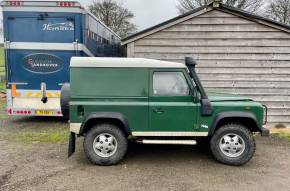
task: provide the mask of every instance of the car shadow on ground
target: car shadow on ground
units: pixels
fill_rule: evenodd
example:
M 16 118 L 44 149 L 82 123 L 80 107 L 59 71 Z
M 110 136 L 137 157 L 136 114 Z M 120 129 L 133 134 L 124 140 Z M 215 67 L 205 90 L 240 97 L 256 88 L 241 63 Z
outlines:
M 58 129 L 64 129 L 68 128 L 68 122 L 60 117 L 37 117 L 31 116 L 33 117 L 19 116 L 8 116 L 3 119 L 0 120 L 0 122 L 4 125 L 1 125 L 5 128 L 6 126 L 7 128 L 16 130 L 21 129 L 45 129 L 49 130 L 57 128 Z
M 131 139 L 128 143 L 128 148 L 127 153 L 124 159 L 119 165 L 141 164 L 156 164 L 169 163 L 167 162 L 174 163 L 177 161 L 181 163 L 185 163 L 190 162 L 202 164 L 207 163 L 205 164 L 212 163 L 217 163 L 212 156 L 208 140 L 201 139 L 196 141 L 199 143 L 196 145 L 173 145 L 151 144 L 142 144 L 138 143 Z M 86 166 L 90 166 L 92 165 L 86 157 L 83 147 L 84 137 L 79 137 L 81 138 L 77 138 L 76 147 L 76 151 L 74 155 L 68 160 L 72 162 L 80 164 Z M 66 158 L 66 152 L 65 155 Z
M 141 144 L 134 142 L 129 142 L 128 149 L 127 153 L 124 159 L 119 165 L 130 165 L 135 164 L 150 165 L 154 164 L 154 165 L 164 165 L 164 164 L 180 162 L 180 164 L 184 164 L 189 162 L 196 163 L 216 163 L 212 156 L 209 147 L 204 144 L 195 146 L 189 145 L 167 145 Z M 77 146 L 78 148 L 75 154 L 76 155 L 69 160 L 76 160 L 76 162 L 85 166 L 89 166 L 93 165 L 86 159 L 82 144 L 84 140 L 79 140 Z
M 147 161 L 149 156 L 153 161 L 155 157 L 159 160 L 163 157 L 163 160 L 177 160 L 181 159 L 183 160 L 187 158 L 190 159 L 193 155 L 195 158 L 204 159 L 211 159 L 211 154 L 209 149 L 210 148 L 205 145 L 198 145 L 194 146 L 190 145 L 155 145 L 147 144 L 149 145 L 134 143 L 133 142 L 129 144 L 127 157 L 125 158 L 128 160 L 132 160 L 146 158 Z
M 12 118 L 14 122 L 27 123 L 48 123 L 52 122 L 57 123 L 67 123 L 69 122 L 61 117 L 57 117 L 51 116 L 52 117 L 48 116 L 50 117 L 44 116 L 32 116 L 30 117 L 10 117 Z

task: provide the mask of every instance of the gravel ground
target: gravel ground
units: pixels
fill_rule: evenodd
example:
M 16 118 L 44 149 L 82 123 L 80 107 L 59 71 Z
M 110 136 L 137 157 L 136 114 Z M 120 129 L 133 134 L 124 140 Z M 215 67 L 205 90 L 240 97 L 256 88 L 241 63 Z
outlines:
M 179 190 L 227 190 L 246 190 L 250 191 L 269 190 L 290 191 L 290 142 L 276 137 L 265 138 L 256 136 L 257 148 L 255 156 L 249 163 L 241 167 L 225 166 L 214 161 L 208 149 L 200 146 L 170 146 L 130 144 L 128 153 L 124 161 L 117 166 L 105 167 L 94 166 L 90 164 L 84 155 L 81 137 L 77 142 L 77 151 L 71 158 L 67 159 L 67 143 L 57 136 L 49 137 L 52 130 L 60 133 L 66 140 L 68 125 L 56 118 L 10 118 L 2 117 L 0 125 L 0 190 L 22 190 L 37 190 L 115 190 Z M 41 135 L 46 138 L 44 142 L 37 140 L 35 135 Z M 28 136 L 30 139 L 23 139 L 23 135 Z M 35 133 L 33 137 L 29 137 L 31 133 Z

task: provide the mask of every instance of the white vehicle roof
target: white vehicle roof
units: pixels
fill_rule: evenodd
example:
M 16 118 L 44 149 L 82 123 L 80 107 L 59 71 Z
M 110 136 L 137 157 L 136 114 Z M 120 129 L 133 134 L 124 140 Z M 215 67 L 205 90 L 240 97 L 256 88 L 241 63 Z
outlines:
M 107 58 L 101 57 L 71 57 L 70 67 L 74 67 L 95 68 L 186 68 L 186 65 L 182 63 L 163 61 L 150 59 L 138 58 L 111 58 L 105 57 Z

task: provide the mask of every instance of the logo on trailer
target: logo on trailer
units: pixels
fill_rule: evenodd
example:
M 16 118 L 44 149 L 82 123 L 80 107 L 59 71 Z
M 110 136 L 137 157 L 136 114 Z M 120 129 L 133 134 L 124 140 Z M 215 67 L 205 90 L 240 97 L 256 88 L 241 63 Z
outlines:
M 74 23 L 72 22 L 64 22 L 62 23 L 51 23 L 43 24 L 43 31 L 74 31 Z
M 64 66 L 64 61 L 60 58 L 54 55 L 47 54 L 41 53 L 37 53 L 39 54 L 31 54 L 23 58 L 23 67 L 27 70 L 34 73 L 38 73 L 42 74 L 53 73 L 60 71 Z

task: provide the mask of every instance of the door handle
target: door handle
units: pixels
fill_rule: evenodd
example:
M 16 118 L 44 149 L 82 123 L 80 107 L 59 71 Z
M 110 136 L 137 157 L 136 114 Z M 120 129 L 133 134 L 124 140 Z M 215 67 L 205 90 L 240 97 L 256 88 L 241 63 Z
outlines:
M 161 114 L 165 112 L 160 108 L 156 108 L 152 110 L 154 111 L 153 112 L 157 114 Z

